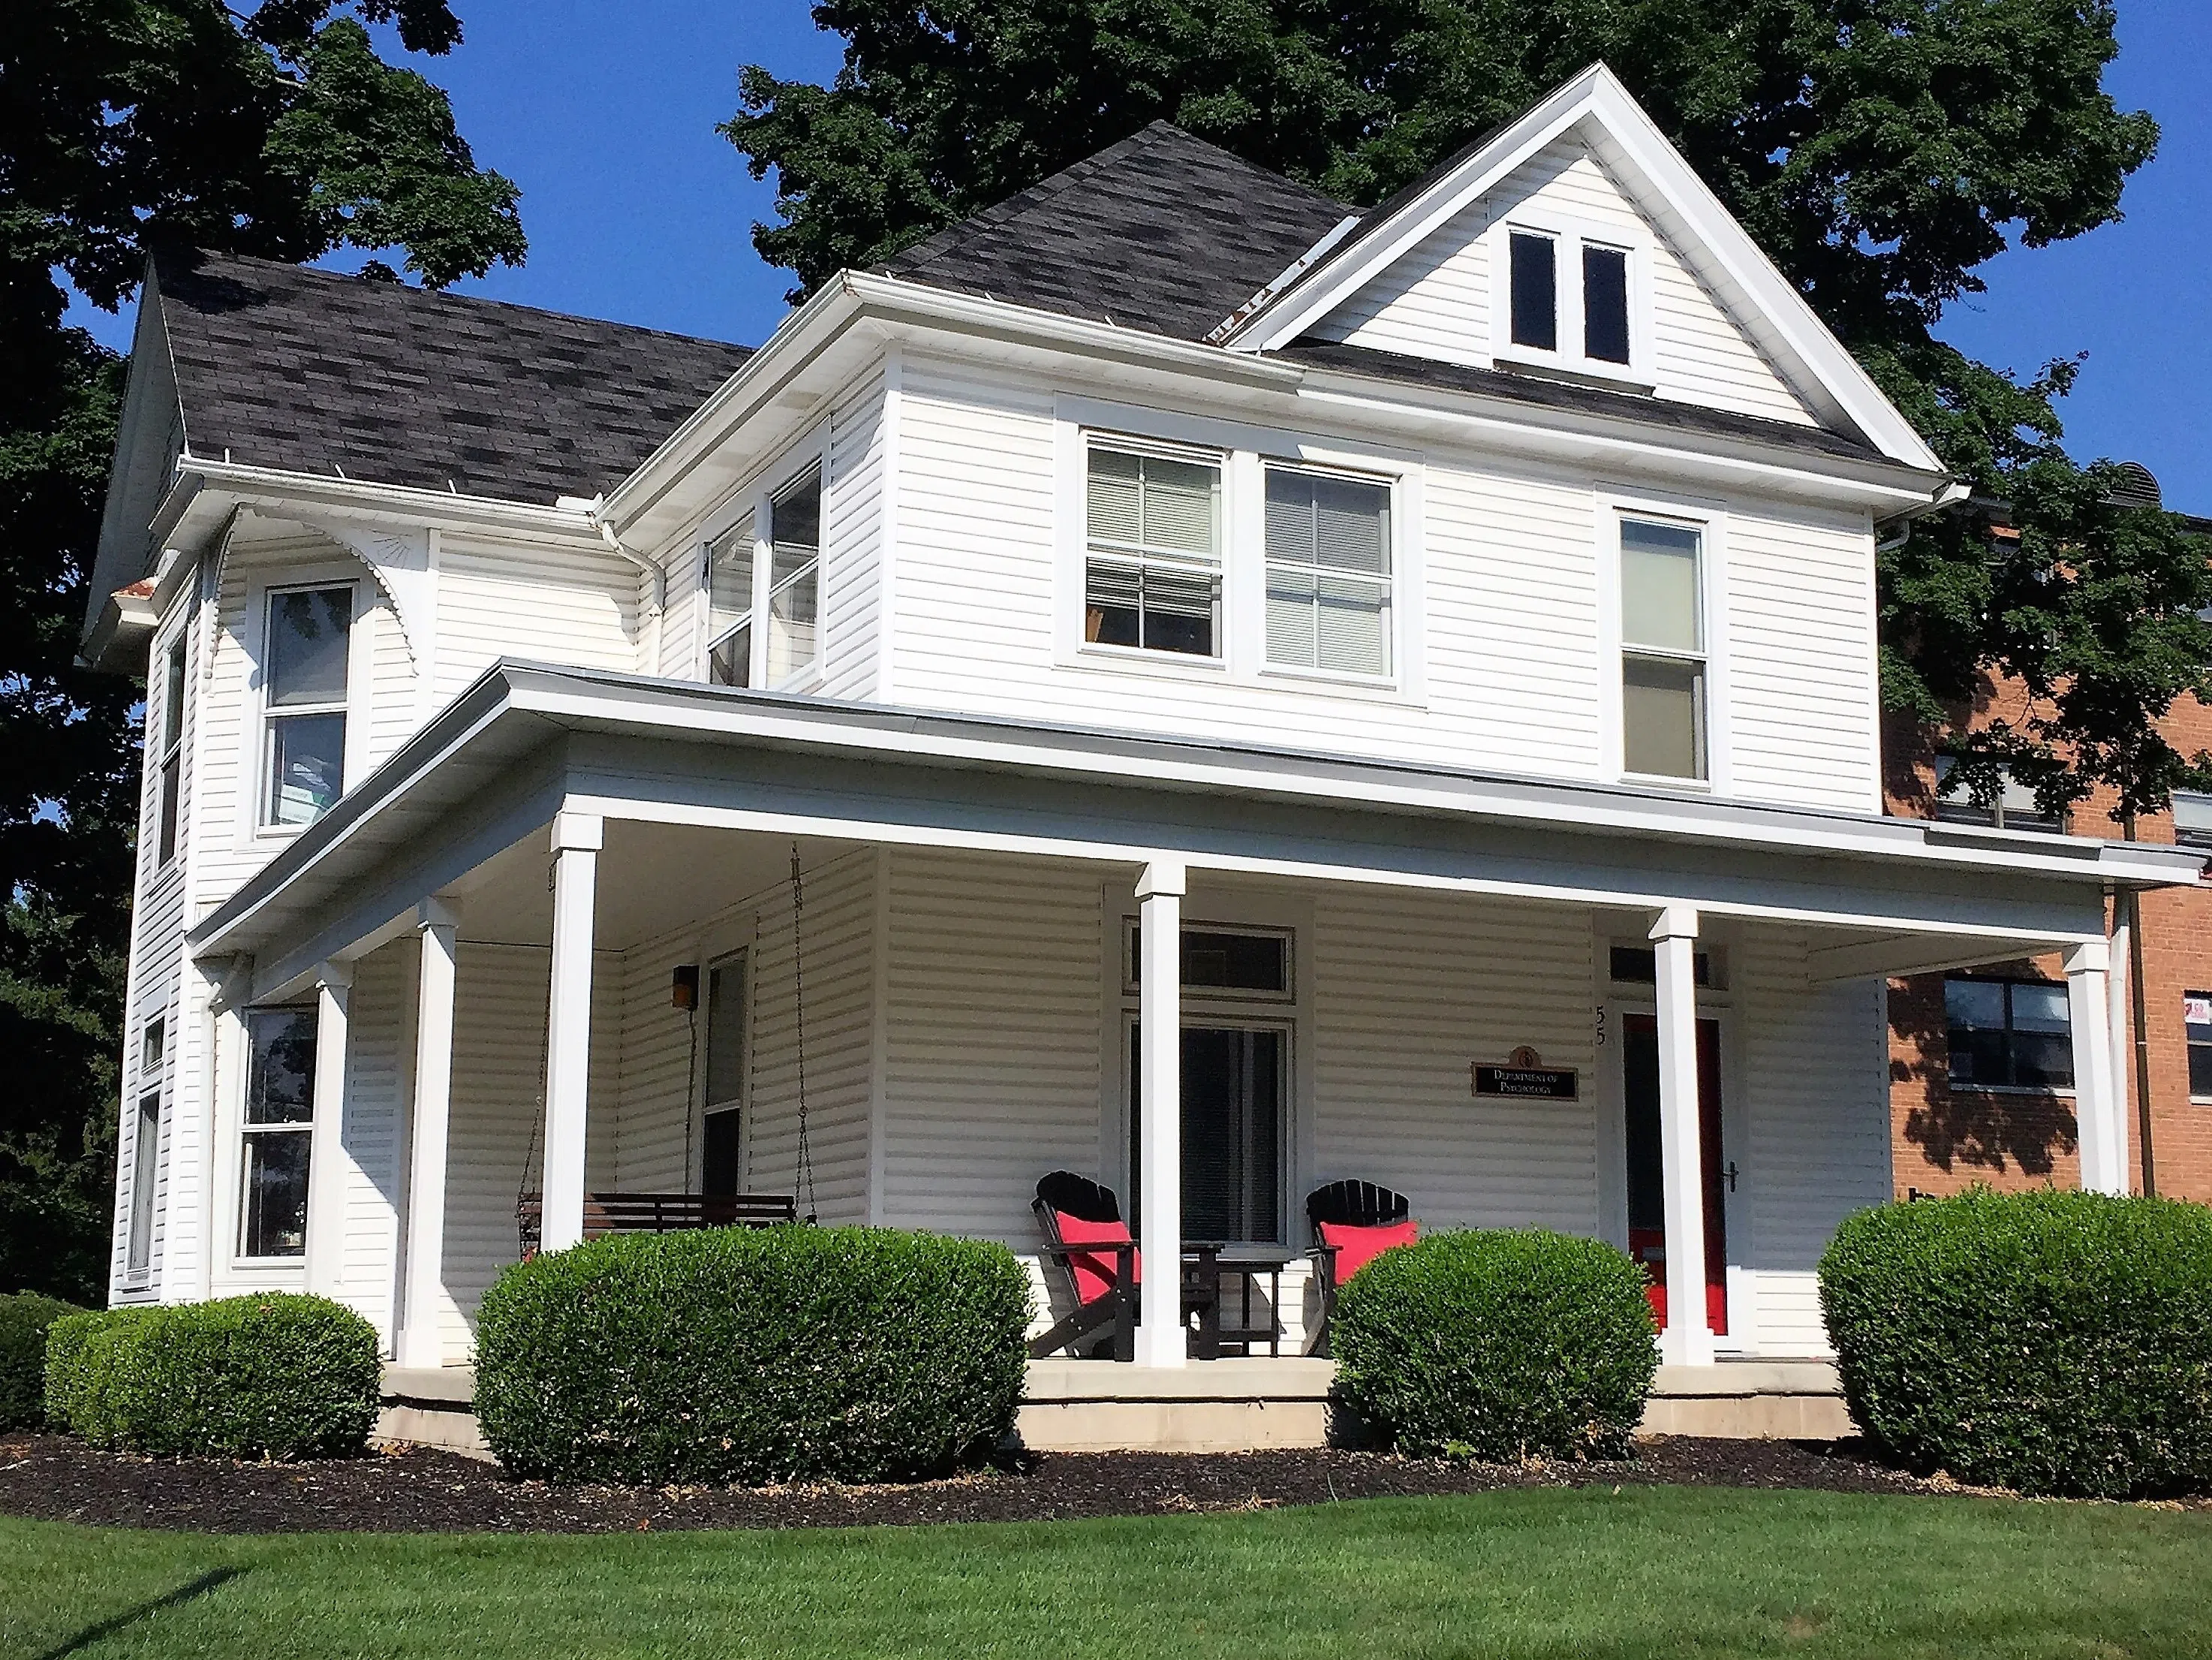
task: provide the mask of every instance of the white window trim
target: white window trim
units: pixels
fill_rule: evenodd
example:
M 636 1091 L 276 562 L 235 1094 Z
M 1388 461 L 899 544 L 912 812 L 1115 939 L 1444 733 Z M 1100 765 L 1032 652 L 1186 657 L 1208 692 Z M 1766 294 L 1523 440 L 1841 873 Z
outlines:
M 237 1018 L 240 1061 L 236 1085 L 230 1093 L 234 1103 L 232 1132 L 228 1138 L 231 1216 L 228 1260 L 233 1270 L 279 1272 L 305 1276 L 305 1252 L 270 1256 L 251 1256 L 246 1251 L 247 1189 L 245 1163 L 249 1137 L 268 1134 L 301 1134 L 309 1137 L 310 1182 L 314 1153 L 313 1118 L 288 1125 L 252 1125 L 246 1120 L 252 1060 L 252 1018 L 256 1013 L 296 1012 L 307 1006 L 279 1004 L 239 1010 Z M 316 1067 L 322 1065 L 319 1031 Z
M 829 596 L 826 581 L 832 501 L 830 423 L 824 419 L 705 523 L 695 544 L 698 550 L 700 630 L 695 674 L 702 681 L 713 682 L 713 651 L 732 629 L 716 627 L 712 601 L 712 546 L 734 528 L 750 522 L 753 548 L 750 660 L 748 678 L 749 688 L 803 694 L 819 690 L 826 657 Z M 766 682 L 767 635 L 763 624 L 769 600 L 773 560 L 772 514 L 774 499 L 801 479 L 810 469 L 819 469 L 820 498 L 816 575 L 815 655 L 806 667 L 772 686 Z
M 1109 427 L 1089 426 L 1080 432 L 1083 485 L 1079 508 L 1082 568 L 1074 615 L 1074 648 L 1079 656 L 1218 674 L 1229 667 L 1231 605 L 1231 554 L 1235 526 L 1250 481 L 1236 474 L 1234 453 L 1213 444 L 1172 441 Z M 1216 471 L 1218 544 L 1215 567 L 1221 590 L 1212 654 L 1183 653 L 1159 648 L 1091 642 L 1085 637 L 1089 565 L 1091 555 L 1088 508 L 1089 459 L 1098 450 L 1211 467 Z
M 1709 499 L 1654 494 L 1649 490 L 1601 485 L 1595 495 L 1601 752 L 1605 775 L 1625 784 L 1703 795 L 1733 794 L 1730 722 L 1727 504 Z M 1624 698 L 1620 525 L 1624 519 L 1644 519 L 1692 526 L 1701 532 L 1700 591 L 1705 666 L 1705 777 L 1698 779 L 1631 772 L 1626 767 L 1623 723 Z
M 238 812 L 241 846 L 248 848 L 289 842 L 310 826 L 264 824 L 271 711 L 267 700 L 270 609 L 272 598 L 283 593 L 343 587 L 353 593 L 348 652 L 343 799 L 367 775 L 370 751 L 369 693 L 374 666 L 374 631 L 366 621 L 380 599 L 354 565 L 327 564 L 289 569 L 278 579 L 257 581 L 247 591 L 248 715 L 240 735 Z
M 1235 684 L 1420 708 L 1425 705 L 1424 461 L 1417 453 L 1376 447 L 1342 447 L 1285 429 L 1067 395 L 1054 402 L 1054 666 L 1188 685 Z M 1223 467 L 1223 615 L 1220 655 L 1207 659 L 1143 648 L 1091 644 L 1083 639 L 1083 613 L 1087 591 L 1087 457 L 1093 437 L 1176 459 L 1218 458 Z M 1263 467 L 1269 462 L 1389 484 L 1392 490 L 1394 673 L 1370 678 L 1266 662 L 1266 575 Z
M 1652 241 L 1648 234 L 1583 220 L 1526 204 L 1497 221 L 1486 233 L 1491 278 L 1492 356 L 1494 367 L 1534 368 L 1647 394 L 1656 389 Z M 1585 244 L 1624 252 L 1628 255 L 1628 314 L 1631 359 L 1626 365 L 1585 356 L 1581 251 Z M 1554 240 L 1558 337 L 1562 349 L 1548 352 L 1512 340 L 1510 235 L 1516 231 L 1547 236 Z
M 160 665 L 161 676 L 161 749 L 151 759 L 154 810 L 151 829 L 155 874 L 166 874 L 181 865 L 186 843 L 186 824 L 182 811 L 185 708 L 189 705 L 193 672 L 189 615 L 158 642 L 151 660 Z M 173 681 L 180 696 L 173 700 L 169 694 L 173 682 L 167 670 L 172 656 L 181 654 L 184 672 Z M 164 859 L 160 845 L 164 825 L 174 815 L 173 844 Z M 167 770 L 173 757 L 179 763 L 173 802 Z

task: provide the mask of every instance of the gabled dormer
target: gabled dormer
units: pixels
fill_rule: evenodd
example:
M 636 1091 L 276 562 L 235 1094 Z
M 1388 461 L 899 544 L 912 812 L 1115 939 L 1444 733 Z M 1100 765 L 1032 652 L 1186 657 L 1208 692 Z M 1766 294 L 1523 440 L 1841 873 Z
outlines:
M 1325 344 L 1467 369 L 1582 386 L 1844 435 L 1905 465 L 1936 470 L 1936 459 L 1609 70 L 1599 64 L 1372 211 L 1336 227 L 1214 330 L 1215 342 L 1255 354 Z

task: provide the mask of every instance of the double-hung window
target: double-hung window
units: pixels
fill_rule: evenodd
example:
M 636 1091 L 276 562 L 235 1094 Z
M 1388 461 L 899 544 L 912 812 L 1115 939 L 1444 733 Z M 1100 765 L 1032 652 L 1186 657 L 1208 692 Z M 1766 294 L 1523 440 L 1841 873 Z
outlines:
M 158 1018 L 147 1024 L 142 1037 L 138 1098 L 136 1108 L 131 1155 L 131 1183 L 126 1254 L 126 1271 L 135 1275 L 145 1273 L 149 1267 L 159 1164 L 159 1147 L 162 1098 L 161 1085 L 166 1045 L 165 1020 Z
M 1631 517 L 1620 523 L 1620 566 L 1623 769 L 1629 774 L 1698 781 L 1708 777 L 1708 682 L 1703 585 L 1704 533 L 1696 526 Z
M 1093 442 L 1087 460 L 1085 640 L 1088 642 L 1208 657 L 1220 655 L 1223 553 L 1220 463 L 1217 458 L 1174 455 Z
M 164 867 L 172 862 L 177 851 L 186 677 L 186 641 L 181 632 L 167 650 L 159 728 L 159 824 L 157 845 L 158 863 Z
M 1632 362 L 1631 250 L 1585 236 L 1512 226 L 1506 235 L 1507 262 L 1505 345 L 1508 354 L 1533 353 L 1571 365 L 1579 362 L 1603 373 L 1627 368 Z
M 2074 1081 L 2068 987 L 2056 982 L 1952 977 L 1945 982 L 1945 997 L 1949 1054 L 1948 1078 L 1954 1085 L 2050 1089 L 2070 1088 Z
M 717 683 L 738 686 L 781 686 L 804 677 L 817 660 L 822 487 L 818 465 L 771 496 L 763 509 L 766 523 L 740 523 L 709 545 L 710 675 Z
M 2193 990 L 2184 994 L 2184 1017 L 2190 1097 L 2195 1101 L 2212 1101 L 2212 991 Z
M 250 1011 L 247 1018 L 250 1052 L 242 1140 L 242 1208 L 240 1254 L 248 1259 L 301 1256 L 305 1248 L 316 1045 L 316 1012 L 312 1007 Z
M 349 648 L 355 594 L 350 585 L 276 592 L 269 595 L 264 665 L 264 793 L 262 823 L 270 827 L 303 826 L 317 820 L 336 803 L 343 788 Z
M 1270 664 L 1372 677 L 1392 673 L 1392 562 L 1390 492 L 1386 485 L 1292 467 L 1268 465 L 1266 471 L 1267 660 Z

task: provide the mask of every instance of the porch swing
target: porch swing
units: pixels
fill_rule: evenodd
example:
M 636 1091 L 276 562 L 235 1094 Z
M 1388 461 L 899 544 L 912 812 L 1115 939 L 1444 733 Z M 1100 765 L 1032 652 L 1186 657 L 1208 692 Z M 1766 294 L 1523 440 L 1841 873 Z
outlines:
M 674 1001 L 686 1012 L 690 1039 L 686 1092 L 684 1192 L 586 1192 L 583 1232 L 586 1240 L 617 1232 L 663 1232 L 722 1226 L 769 1227 L 798 1220 L 798 1193 L 805 1194 L 807 1223 L 817 1222 L 807 1095 L 802 935 L 804 895 L 800 854 L 793 843 L 790 874 L 792 964 L 796 1066 L 797 1141 L 793 1194 L 708 1195 L 693 1192 L 696 1116 L 698 970 L 678 970 Z M 524 1261 L 538 1254 L 542 1240 L 543 1194 L 526 1186 L 538 1161 L 545 1106 L 549 1038 L 541 1038 L 539 1089 L 516 1203 L 520 1251 Z

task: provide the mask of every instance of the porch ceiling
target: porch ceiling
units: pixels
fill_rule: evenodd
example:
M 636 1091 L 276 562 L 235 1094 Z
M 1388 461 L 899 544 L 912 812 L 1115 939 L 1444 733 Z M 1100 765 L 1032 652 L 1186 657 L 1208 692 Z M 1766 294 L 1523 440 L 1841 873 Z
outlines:
M 1960 829 L 1917 820 L 1736 804 L 1653 790 L 1542 781 L 1291 751 L 897 709 L 501 661 L 191 933 L 196 955 L 252 955 L 256 997 L 293 984 L 323 957 L 351 953 L 430 894 L 464 891 L 534 927 L 545 903 L 543 830 L 562 805 L 607 817 L 609 878 L 634 860 L 664 879 L 611 880 L 601 937 L 609 945 L 647 937 L 764 887 L 785 869 L 790 840 L 950 847 L 1132 866 L 1165 857 L 1218 873 L 1482 892 L 1629 909 L 1674 903 L 1835 930 L 1829 964 L 1838 978 L 2005 956 L 2101 935 L 2106 889 L 2196 883 L 2203 860 L 2179 848 Z

